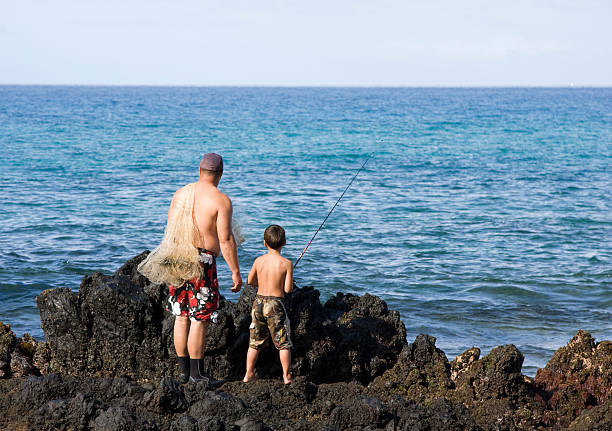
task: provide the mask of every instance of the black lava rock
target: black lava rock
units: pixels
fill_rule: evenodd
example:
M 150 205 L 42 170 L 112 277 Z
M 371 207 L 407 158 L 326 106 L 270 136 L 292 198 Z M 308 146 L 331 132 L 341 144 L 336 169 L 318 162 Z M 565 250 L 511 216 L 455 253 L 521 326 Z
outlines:
M 139 380 L 154 380 L 176 374 L 172 333 L 174 317 L 163 311 L 165 287 L 152 284 L 137 272 L 136 267 L 147 256 L 146 252 L 129 261 L 111 277 L 97 273 L 83 278 L 78 294 L 65 288 L 46 291 L 36 297 L 50 359 L 47 370 L 68 375 L 93 375 L 124 376 Z M 298 288 L 285 299 L 292 329 L 293 376 L 305 376 L 315 383 L 357 380 L 366 384 L 394 365 L 405 344 L 406 331 L 398 313 L 387 309 L 386 303 L 373 295 L 358 296 L 338 294 L 322 306 L 319 300 L 319 292 L 312 287 Z M 218 323 L 209 325 L 204 369 L 216 379 L 236 380 L 242 377 L 249 335 L 250 312 L 255 293 L 254 289 L 246 287 L 236 305 L 221 297 Z M 282 375 L 277 350 L 269 344 L 261 353 L 258 370 L 260 377 L 277 377 Z

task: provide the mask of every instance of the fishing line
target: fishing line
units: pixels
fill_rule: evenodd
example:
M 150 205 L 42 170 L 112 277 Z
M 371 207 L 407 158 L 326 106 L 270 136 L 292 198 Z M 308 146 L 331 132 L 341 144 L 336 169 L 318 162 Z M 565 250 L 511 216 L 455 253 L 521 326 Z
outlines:
M 297 265 L 314 239 L 325 223 L 344 195 L 358 175 L 362 171 L 366 164 L 374 154 L 374 152 L 372 152 L 359 169 L 353 177 L 334 205 L 329 212 L 321 224 L 308 243 L 293 266 L 294 270 Z

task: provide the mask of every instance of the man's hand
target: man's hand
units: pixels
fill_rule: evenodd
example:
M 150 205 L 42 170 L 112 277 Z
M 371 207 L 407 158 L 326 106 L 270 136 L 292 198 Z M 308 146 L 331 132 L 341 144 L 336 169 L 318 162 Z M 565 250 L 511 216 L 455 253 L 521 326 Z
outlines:
M 233 285 L 231 289 L 231 291 L 235 293 L 240 291 L 241 287 L 243 283 L 240 273 L 232 273 L 232 277 Z

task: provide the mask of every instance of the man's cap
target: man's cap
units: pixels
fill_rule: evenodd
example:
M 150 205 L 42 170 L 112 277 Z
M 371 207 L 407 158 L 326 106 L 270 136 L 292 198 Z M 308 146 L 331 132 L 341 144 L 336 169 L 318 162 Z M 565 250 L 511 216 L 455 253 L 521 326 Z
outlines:
M 200 169 L 209 171 L 214 172 L 223 172 L 223 160 L 221 156 L 215 153 L 206 153 L 202 158 L 200 164 Z

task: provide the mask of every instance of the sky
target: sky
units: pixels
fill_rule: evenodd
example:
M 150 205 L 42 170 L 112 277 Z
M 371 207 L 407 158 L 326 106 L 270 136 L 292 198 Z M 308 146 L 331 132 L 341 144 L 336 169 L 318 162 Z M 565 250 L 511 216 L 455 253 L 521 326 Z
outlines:
M 612 0 L 514 0 L 510 1 L 484 0 L 375 0 L 371 1 L 355 0 L 252 0 L 0 0 L 0 84 L 152 85 L 337 86 L 571 86 L 612 86 Z

